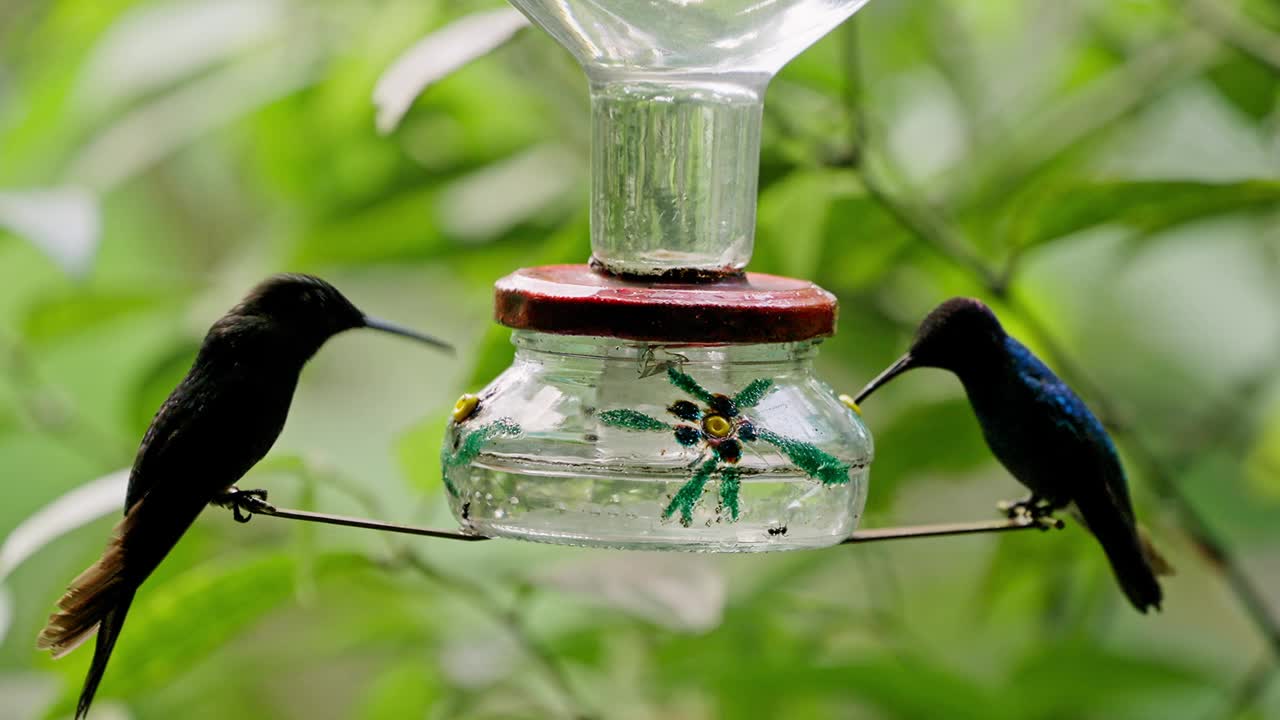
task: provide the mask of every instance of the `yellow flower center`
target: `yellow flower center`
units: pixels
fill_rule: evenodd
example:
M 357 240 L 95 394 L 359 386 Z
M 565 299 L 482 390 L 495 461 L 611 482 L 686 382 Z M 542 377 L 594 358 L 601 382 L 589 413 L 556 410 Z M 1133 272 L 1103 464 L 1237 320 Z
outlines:
M 462 422 L 472 415 L 476 410 L 479 404 L 479 400 L 478 396 L 471 394 L 464 394 L 456 401 L 452 414 L 452 418 L 454 422 Z
M 852 397 L 846 394 L 841 394 L 838 399 L 850 409 L 860 416 L 862 415 L 860 408 Z
M 709 415 L 704 420 L 704 428 L 708 434 L 715 438 L 723 438 L 729 435 L 732 430 L 732 426 L 726 418 L 718 415 Z

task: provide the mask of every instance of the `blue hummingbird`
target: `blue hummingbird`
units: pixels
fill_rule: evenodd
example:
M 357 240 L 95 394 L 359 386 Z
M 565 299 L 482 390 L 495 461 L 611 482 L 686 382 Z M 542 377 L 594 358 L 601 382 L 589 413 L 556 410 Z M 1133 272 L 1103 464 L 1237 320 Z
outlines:
M 1161 607 L 1162 591 L 1156 576 L 1171 571 L 1137 524 L 1123 469 L 1111 437 L 1081 399 L 1022 343 L 1007 334 L 992 310 L 976 299 L 954 298 L 939 305 L 923 320 L 907 353 L 867 385 L 854 401 L 858 404 L 878 388 L 909 369 L 928 367 L 951 371 L 961 381 L 989 447 L 1001 464 L 1032 493 L 1028 499 L 1004 505 L 1012 516 L 1020 513 L 1042 518 L 1066 507 L 1099 540 L 1124 593 L 1139 612 Z

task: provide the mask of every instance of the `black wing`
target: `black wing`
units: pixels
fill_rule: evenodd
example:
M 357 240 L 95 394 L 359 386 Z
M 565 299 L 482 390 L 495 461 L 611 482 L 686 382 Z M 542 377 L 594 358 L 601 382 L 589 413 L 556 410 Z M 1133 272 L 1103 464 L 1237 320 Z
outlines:
M 185 491 L 204 498 L 205 503 L 239 479 L 270 450 L 283 428 L 297 380 L 297 373 L 283 377 L 275 375 L 269 380 L 234 372 L 211 372 L 198 362 L 161 407 L 144 437 L 131 472 L 126 497 L 126 511 L 155 490 L 159 483 L 182 483 Z

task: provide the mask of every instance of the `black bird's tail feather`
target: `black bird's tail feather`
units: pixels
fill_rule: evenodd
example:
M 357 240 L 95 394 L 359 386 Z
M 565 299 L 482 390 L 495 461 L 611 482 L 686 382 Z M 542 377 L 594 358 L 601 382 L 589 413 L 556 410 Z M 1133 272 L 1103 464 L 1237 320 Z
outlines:
M 132 588 L 122 592 L 113 605 L 102 618 L 98 631 L 94 655 L 82 690 L 78 700 L 75 718 L 81 720 L 86 717 L 105 670 L 135 593 Z
M 59 611 L 53 614 L 37 640 L 37 648 L 50 650 L 55 658 L 60 658 L 76 648 L 97 632 L 94 656 L 76 709 L 77 720 L 85 717 L 102 678 L 136 590 L 136 585 L 127 579 L 124 572 L 125 538 L 136 524 L 134 515 L 129 515 L 118 524 L 102 556 L 75 579 L 58 603 Z
M 60 658 L 76 648 L 97 632 L 95 651 L 77 707 L 76 718 L 80 720 L 85 717 L 105 671 L 136 590 L 185 532 L 203 507 L 200 498 L 182 498 L 177 490 L 167 495 L 164 490 L 157 490 L 135 505 L 117 526 L 102 556 L 75 579 L 58 603 L 58 611 L 51 615 L 37 642 L 37 649 L 50 650 L 55 658 Z

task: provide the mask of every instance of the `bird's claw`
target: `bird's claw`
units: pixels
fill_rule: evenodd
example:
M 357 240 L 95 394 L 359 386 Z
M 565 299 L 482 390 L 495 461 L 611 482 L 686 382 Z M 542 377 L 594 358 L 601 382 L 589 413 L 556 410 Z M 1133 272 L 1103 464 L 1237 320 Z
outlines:
M 1061 519 L 1053 516 L 1050 509 L 1050 514 L 1045 514 L 1031 518 L 1039 527 L 1043 532 L 1051 529 L 1062 530 L 1065 526 L 1065 522 Z
M 274 506 L 267 502 L 268 492 L 263 489 L 240 490 L 236 488 L 232 489 L 220 497 L 216 504 L 232 510 L 234 519 L 240 523 L 249 523 L 254 513 L 274 511 Z
M 1017 520 L 1030 524 L 1037 525 L 1043 530 L 1064 528 L 1065 524 L 1062 520 L 1053 516 L 1054 508 L 1049 501 L 1034 496 L 1020 501 L 1002 501 L 997 504 L 997 508 L 1011 520 Z

